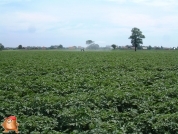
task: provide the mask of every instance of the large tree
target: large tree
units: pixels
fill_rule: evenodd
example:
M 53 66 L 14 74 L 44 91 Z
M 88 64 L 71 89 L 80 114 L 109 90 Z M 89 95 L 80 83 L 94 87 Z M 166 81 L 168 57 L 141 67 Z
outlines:
M 21 44 L 20 46 L 19 44 L 18 49 L 22 49 L 23 48 Z
M 3 43 L 0 43 L 0 50 L 3 50 L 4 48 L 5 47 L 1 44 Z
M 117 46 L 114 44 L 113 44 L 110 46 L 114 48 L 112 49 L 116 49 Z
M 61 43 L 58 47 L 58 49 L 63 49 L 63 45 Z
M 140 44 L 143 44 L 142 39 L 145 38 L 145 37 L 140 30 L 141 29 L 139 29 L 135 27 L 133 29 L 132 27 L 131 33 L 132 31 L 132 35 L 128 38 L 131 39 L 131 43 L 134 48 L 135 46 L 135 52 L 138 46 L 139 48 Z
M 94 43 L 95 42 L 91 40 L 87 40 L 86 42 L 87 46 L 88 44 L 87 49 L 99 49 L 99 45 Z
M 87 40 L 86 43 L 88 45 L 93 44 L 95 42 L 91 40 Z
M 89 49 L 94 50 L 99 49 L 99 45 L 97 44 L 91 44 L 86 48 Z

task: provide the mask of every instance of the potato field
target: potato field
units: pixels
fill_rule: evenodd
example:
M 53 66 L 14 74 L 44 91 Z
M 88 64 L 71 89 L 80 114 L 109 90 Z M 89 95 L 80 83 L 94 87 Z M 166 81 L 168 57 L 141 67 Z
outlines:
M 129 134 L 178 134 L 178 51 L 170 50 L 152 50 L 141 50 L 136 52 L 128 50 L 108 51 L 92 51 L 88 52 L 72 51 L 33 51 L 27 50 L 17 51 L 0 51 L 0 121 L 3 122 L 5 117 L 15 115 L 19 124 L 19 131 L 23 134 Z M 4 130 L 1 125 L 0 134 Z

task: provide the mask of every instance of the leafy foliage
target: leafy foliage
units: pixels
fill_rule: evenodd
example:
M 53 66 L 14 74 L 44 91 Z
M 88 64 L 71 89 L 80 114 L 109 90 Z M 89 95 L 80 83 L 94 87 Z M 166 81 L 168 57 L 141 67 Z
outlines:
M 143 44 L 142 39 L 142 38 L 146 38 L 145 37 L 140 30 L 141 29 L 135 28 L 134 28 L 131 30 L 132 34 L 129 38 L 130 40 L 131 38 L 131 43 L 133 46 L 134 48 L 135 46 L 135 50 L 136 52 L 136 48 L 140 46 L 140 44 Z
M 178 133 L 178 108 L 177 104 L 178 92 L 178 66 L 177 59 L 178 53 L 174 51 L 161 51 L 163 52 L 142 51 L 135 53 L 130 51 L 114 52 L 87 52 L 83 53 L 79 52 L 49 51 L 3 51 L 0 55 L 0 107 L 0 119 L 2 123 L 4 118 L 10 115 L 17 115 L 20 133 L 36 133 L 61 134 L 68 133 L 75 134 L 112 133 Z M 0 131 L 4 131 L 2 127 Z
M 99 45 L 97 44 L 91 44 L 85 48 L 87 49 L 91 49 L 92 50 L 99 49 Z
M 91 40 L 87 40 L 86 43 L 88 45 L 93 44 L 95 42 Z
M 117 46 L 114 44 L 113 44 L 110 46 L 114 48 L 112 49 L 116 49 Z
M 5 47 L 1 44 L 3 43 L 0 43 L 0 50 L 3 50 L 4 48 Z
M 21 44 L 20 46 L 19 44 L 18 49 L 22 49 L 23 48 Z

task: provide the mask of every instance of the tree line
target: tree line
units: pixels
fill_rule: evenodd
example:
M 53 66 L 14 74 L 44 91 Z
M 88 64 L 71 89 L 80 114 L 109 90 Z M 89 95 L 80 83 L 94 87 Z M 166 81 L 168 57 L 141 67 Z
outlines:
M 3 50 L 4 48 L 5 47 L 1 44 L 3 43 L 0 43 L 0 50 Z
M 143 35 L 141 30 L 139 28 L 133 27 L 135 28 L 132 28 L 130 37 L 127 39 L 131 39 L 132 48 L 133 46 L 135 51 L 138 49 L 142 49 L 143 47 L 139 44 L 143 44 L 142 38 L 143 40 L 145 37 L 145 35 Z M 100 48 L 98 44 L 97 45 L 94 41 L 90 40 L 87 40 L 86 43 L 88 46 L 87 45 L 86 49 L 90 49 L 95 50 L 93 49 L 98 49 Z M 59 44 L 61 45 L 53 45 L 48 48 L 49 49 L 62 49 L 64 48 L 63 45 Z M 5 47 L 1 44 L 3 43 L 0 43 L 0 50 L 3 50 L 4 48 Z M 26 49 L 21 45 L 20 45 L 16 48 L 19 49 Z M 115 49 L 118 47 L 114 44 L 113 44 L 110 46 L 114 49 Z M 29 49 L 38 49 L 38 47 L 29 47 Z M 154 49 L 163 49 L 162 45 L 161 48 L 158 47 Z M 149 45 L 148 49 L 152 49 L 151 45 L 150 47 Z M 84 48 L 81 48 L 82 51 L 84 51 Z M 130 46 L 127 47 L 130 48 Z M 28 50 L 28 47 L 27 48 Z
M 140 48 L 140 44 L 144 44 L 143 43 L 142 39 L 146 37 L 142 34 L 141 30 L 135 27 L 131 30 L 132 33 L 130 37 L 128 38 L 131 39 L 131 43 L 134 48 L 135 46 L 135 52 L 139 46 Z M 94 43 L 95 42 L 91 40 L 87 40 L 86 43 L 88 46 L 87 48 L 90 49 L 95 49 L 99 48 L 99 45 Z M 114 48 L 112 49 L 116 49 L 117 46 L 114 44 L 113 44 L 110 46 Z
M 135 27 L 131 30 L 132 33 L 130 37 L 128 38 L 131 39 L 131 43 L 132 45 L 135 49 L 136 52 L 137 48 L 139 49 L 143 48 L 139 45 L 142 44 L 143 44 L 143 43 L 142 39 L 145 38 L 145 37 L 140 30 L 141 29 L 139 29 Z M 113 44 L 110 46 L 114 48 L 112 49 L 116 49 L 117 46 L 114 44 Z

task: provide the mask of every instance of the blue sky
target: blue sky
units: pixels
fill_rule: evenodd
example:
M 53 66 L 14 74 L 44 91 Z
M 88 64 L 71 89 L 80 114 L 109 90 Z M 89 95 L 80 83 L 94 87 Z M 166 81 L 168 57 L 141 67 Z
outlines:
M 176 47 L 178 46 L 178 4 L 177 0 L 0 0 L 0 42 L 6 47 L 16 47 L 20 44 L 25 47 L 28 46 L 48 46 L 61 44 L 65 47 L 72 46 L 81 46 L 86 47 L 86 40 L 91 40 L 103 47 L 109 45 L 115 44 L 119 46 L 131 45 L 130 40 L 128 39 L 131 34 L 131 30 L 134 26 L 140 29 L 146 37 L 143 41 L 143 45 L 147 46 L 149 45 L 153 46 Z

